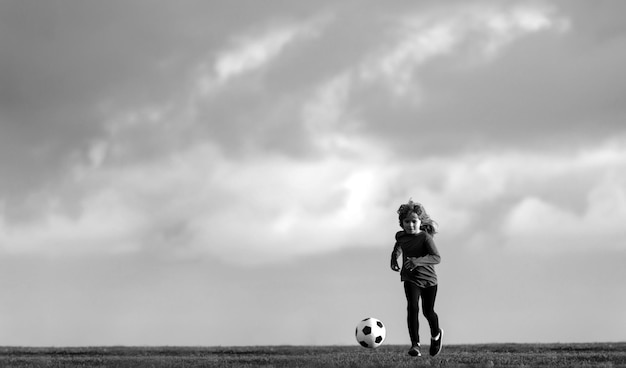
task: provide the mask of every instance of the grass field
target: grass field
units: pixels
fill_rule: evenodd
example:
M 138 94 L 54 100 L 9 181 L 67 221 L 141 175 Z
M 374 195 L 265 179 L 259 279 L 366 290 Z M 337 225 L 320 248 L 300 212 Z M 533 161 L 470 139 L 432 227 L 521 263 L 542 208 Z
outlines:
M 288 346 L 246 347 L 101 347 L 65 348 L 0 347 L 0 367 L 186 367 L 377 367 L 414 367 L 418 366 L 433 367 L 626 367 L 626 343 L 595 343 L 591 344 L 496 344 L 474 345 L 447 345 L 439 356 L 433 358 L 428 356 L 427 347 L 423 348 L 424 356 L 419 358 L 410 357 L 406 353 L 408 346 L 385 345 L 375 350 L 370 350 L 355 346 Z

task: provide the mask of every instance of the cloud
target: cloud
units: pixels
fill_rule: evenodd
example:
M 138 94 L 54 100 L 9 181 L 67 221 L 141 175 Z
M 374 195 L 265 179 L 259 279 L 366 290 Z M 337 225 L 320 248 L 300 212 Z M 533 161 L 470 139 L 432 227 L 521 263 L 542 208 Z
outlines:
M 521 252 L 554 253 L 563 251 L 576 252 L 591 252 L 605 250 L 624 250 L 623 240 L 626 235 L 622 225 L 626 215 L 626 177 L 615 177 L 609 174 L 596 183 L 586 195 L 586 208 L 582 213 L 569 210 L 551 203 L 547 200 L 534 197 L 526 197 L 515 206 L 505 221 L 503 231 L 507 240 L 506 246 Z
M 591 149 L 566 153 L 503 153 L 497 156 L 476 157 L 471 166 L 461 163 L 453 165 L 455 175 L 449 175 L 444 187 L 442 198 L 428 194 L 432 198 L 445 203 L 452 209 L 456 203 L 461 214 L 446 221 L 455 225 L 454 232 L 471 233 L 469 245 L 481 249 L 488 247 L 504 248 L 524 252 L 544 251 L 548 252 L 623 249 L 620 240 L 625 234 L 620 224 L 625 217 L 626 207 L 624 185 L 626 178 L 622 173 L 626 165 L 626 155 L 622 137 Z
M 502 9 L 491 6 L 473 4 L 469 6 L 443 10 L 439 9 L 415 15 L 405 15 L 392 34 L 392 39 L 384 46 L 361 67 L 359 74 L 366 80 L 380 80 L 399 96 L 406 95 L 418 85 L 415 75 L 424 64 L 433 62 L 444 55 L 453 55 L 466 62 L 473 56 L 473 51 L 477 50 L 483 61 L 497 57 L 502 50 L 518 39 L 536 32 L 555 30 L 561 32 L 568 29 L 568 19 L 553 14 L 553 9 L 542 7 L 513 7 L 509 9 Z
M 430 9 L 418 13 L 408 11 L 393 22 L 374 22 L 372 26 L 380 29 L 368 44 L 359 44 L 358 54 L 346 44 L 336 44 L 330 32 L 337 32 L 335 24 L 344 19 L 357 26 L 360 22 L 346 13 L 329 17 L 314 17 L 295 26 L 277 26 L 259 35 L 242 35 L 239 42 L 226 48 L 204 62 L 198 73 L 198 93 L 191 94 L 199 118 L 208 122 L 207 132 L 222 143 L 226 150 L 248 152 L 257 149 L 283 150 L 287 154 L 307 154 L 320 148 L 311 132 L 310 112 L 323 89 L 336 88 L 341 84 L 343 89 L 333 111 L 346 121 L 334 127 L 349 127 L 352 136 L 363 135 L 392 142 L 409 137 L 409 132 L 419 133 L 420 127 L 412 120 L 433 121 L 428 128 L 435 134 L 444 135 L 451 125 L 465 129 L 456 111 L 437 108 L 433 117 L 432 102 L 439 103 L 440 87 L 430 85 L 432 77 L 424 77 L 423 69 L 431 72 L 445 86 L 452 82 L 451 90 L 466 88 L 454 85 L 456 80 L 449 75 L 449 61 L 439 65 L 440 60 L 455 60 L 464 68 L 452 67 L 461 79 L 474 74 L 476 70 L 467 65 L 482 66 L 481 73 L 485 73 L 485 67 L 519 40 L 539 32 L 564 33 L 569 19 L 547 6 L 500 8 L 483 6 L 465 6 L 454 9 Z M 350 63 L 323 65 L 327 67 L 322 75 L 306 56 L 316 57 L 321 42 L 326 47 L 336 47 L 340 56 L 346 48 L 355 59 Z M 452 138 L 449 144 L 441 137 L 425 141 L 439 141 L 442 149 L 473 144 L 491 133 L 483 130 L 477 137 L 473 134 L 463 135 L 469 140 L 464 143 Z M 469 92 L 458 98 L 467 100 L 470 107 L 475 94 Z M 233 82 L 218 92 L 218 80 Z M 247 78 L 230 78 L 245 71 Z M 308 73 L 295 72 L 305 64 Z M 479 115 L 478 123 L 481 127 L 493 122 L 482 122 Z M 497 91 L 481 87 L 487 95 Z M 319 78 L 310 80 L 309 69 Z M 397 125 L 400 129 L 386 129 L 389 124 Z M 248 73 L 262 67 L 263 73 Z M 238 105 L 246 105 L 246 110 L 238 110 Z M 489 75 L 480 77 L 482 82 L 489 79 Z M 381 119 L 391 122 L 382 125 Z M 288 47 L 294 51 L 286 55 Z M 467 102 L 460 102 L 461 110 Z M 502 88 L 496 92 L 502 96 Z
M 93 87 L 106 73 L 80 88 L 69 88 L 70 96 L 84 92 L 86 131 L 58 139 L 68 130 L 60 122 L 50 139 L 59 151 L 54 155 L 39 147 L 43 171 L 26 170 L 39 180 L 21 178 L 14 183 L 22 195 L 2 195 L 0 243 L 6 252 L 35 252 L 40 251 L 135 252 L 147 249 L 178 255 L 204 254 L 226 260 L 238 249 L 258 261 L 294 257 L 351 246 L 373 246 L 387 242 L 389 229 L 396 229 L 395 206 L 410 197 L 423 201 L 448 235 L 460 241 L 468 234 L 470 247 L 480 241 L 512 243 L 528 227 L 533 212 L 579 224 L 590 223 L 618 237 L 615 223 L 600 224 L 603 214 L 621 215 L 620 189 L 623 152 L 622 130 L 614 116 L 621 116 L 621 104 L 604 111 L 602 96 L 620 96 L 621 86 L 613 81 L 596 97 L 566 90 L 551 100 L 543 90 L 557 91 L 576 71 L 611 65 L 603 80 L 615 79 L 614 48 L 607 46 L 599 58 L 580 58 L 576 68 L 558 63 L 544 67 L 538 50 L 567 51 L 560 61 L 575 55 L 560 44 L 578 29 L 567 13 L 551 7 L 492 7 L 462 5 L 451 13 L 437 7 L 379 18 L 373 11 L 363 20 L 344 9 L 330 18 L 313 11 L 305 16 L 269 20 L 233 30 L 219 29 L 220 38 L 178 54 L 172 40 L 186 35 L 166 36 L 164 48 L 152 43 L 151 52 L 132 54 L 136 62 L 155 56 L 148 70 L 124 82 L 137 66 L 123 64 L 124 56 L 113 53 L 121 71 L 105 90 Z M 330 43 L 343 18 L 355 24 L 374 19 L 371 38 L 345 53 L 350 34 L 341 33 L 337 43 Z M 54 107 L 55 123 L 68 116 L 81 121 L 82 114 L 74 115 L 72 98 L 62 97 L 67 104 L 52 102 L 46 91 L 40 104 Z M 329 61 L 319 57 L 318 50 L 337 50 L 340 56 Z M 21 134 L 34 134 L 43 123 L 40 117 Z M 578 101 L 595 113 L 581 117 Z M 530 75 L 520 72 L 528 62 L 537 73 Z M 367 211 L 367 223 L 382 224 L 363 226 L 362 211 Z M 17 108 L 16 122 L 26 119 Z M 119 34 L 98 34 L 108 40 Z M 241 235 L 242 225 L 253 239 Z M 599 204 L 615 203 L 613 210 Z M 578 84 L 596 77 L 583 76 Z M 598 130 L 596 121 L 607 122 Z M 13 147 L 10 152 L 29 152 Z
M 240 41 L 241 45 L 235 48 L 233 51 L 222 54 L 217 58 L 215 65 L 215 70 L 218 81 L 223 82 L 233 77 L 243 73 L 257 68 L 268 62 L 272 58 L 276 56 L 294 37 L 294 30 L 287 29 L 270 32 L 258 39 Z
M 353 80 L 349 74 L 343 74 L 331 79 L 314 90 L 311 97 L 305 101 L 301 109 L 301 119 L 308 138 L 314 148 L 325 155 L 342 154 L 360 154 L 361 145 L 366 144 L 358 133 L 360 122 L 357 118 L 349 109 L 349 101 Z
M 41 252 L 53 254 L 57 252 L 130 252 L 145 249 L 170 253 L 207 254 L 226 259 L 235 252 L 249 255 L 250 263 L 336 249 L 348 245 L 361 245 L 373 231 L 360 231 L 361 223 L 356 219 L 378 189 L 373 172 L 366 164 L 341 159 L 305 162 L 277 157 L 234 161 L 226 159 L 210 146 L 196 146 L 184 152 L 147 164 L 117 168 L 87 167 L 78 171 L 73 186 L 81 187 L 84 193 L 80 202 L 80 210 L 72 216 L 63 205 L 44 207 L 40 217 L 28 222 L 3 222 L 0 233 L 0 243 L 5 251 L 18 253 Z
M 249 72 L 274 58 L 289 44 L 314 35 L 316 24 L 308 23 L 309 13 L 316 20 L 317 11 L 303 6 L 275 9 L 277 4 L 258 4 L 251 2 L 245 6 L 231 7 L 191 0 L 181 4 L 149 4 L 142 1 L 132 4 L 118 1 L 96 4 L 60 0 L 50 3 L 36 5 L 10 2 L 0 4 L 0 45 L 5 56 L 0 63 L 0 163 L 4 169 L 0 186 L 1 193 L 6 193 L 7 211 L 14 212 L 20 201 L 30 191 L 42 190 L 46 183 L 62 180 L 77 150 L 87 149 L 93 140 L 106 140 L 110 119 L 146 108 L 185 103 L 181 100 L 189 97 L 187 88 L 209 56 L 211 78 L 233 78 L 237 63 Z M 245 29 L 259 31 L 254 35 L 245 33 Z M 256 45 L 253 40 L 257 36 L 263 36 Z
M 504 47 L 521 37 L 538 32 L 551 30 L 558 33 L 568 31 L 570 27 L 570 22 L 566 17 L 555 15 L 554 9 L 543 7 L 529 7 L 517 6 L 501 13 L 495 12 L 488 12 L 484 16 L 482 11 L 478 12 L 481 14 L 476 21 L 477 24 L 486 23 L 486 34 L 483 51 L 487 57 L 495 57 L 500 51 Z
M 77 216 L 73 216 L 62 208 L 57 208 L 54 202 L 49 204 L 40 204 L 39 208 L 41 215 L 28 221 L 17 223 L 13 221 L 7 222 L 5 218 L 0 218 L 0 245 L 2 250 L 11 253 L 30 254 L 34 253 L 47 254 L 53 254 L 57 253 L 68 254 L 110 253 L 115 254 L 137 251 L 139 243 L 134 242 L 138 225 L 144 221 L 137 212 L 118 202 L 120 199 L 118 193 L 102 191 L 82 200 L 84 208 Z
M 291 44 L 316 36 L 324 22 L 319 19 L 297 24 L 290 24 L 271 26 L 266 30 L 262 31 L 256 30 L 252 33 L 236 36 L 230 44 L 217 54 L 209 66 L 204 65 L 199 69 L 198 88 L 201 96 L 213 91 L 234 78 L 261 68 L 275 59 Z
M 433 158 L 411 163 L 401 159 L 390 162 L 391 152 L 372 150 L 367 141 L 355 147 L 352 155 L 336 155 L 307 161 L 278 155 L 245 158 L 226 158 L 215 145 L 200 144 L 151 162 L 125 166 L 93 166 L 87 161 L 82 169 L 77 171 L 65 198 L 56 198 L 44 207 L 40 217 L 26 222 L 4 221 L 0 229 L 0 242 L 7 253 L 67 251 L 97 253 L 152 251 L 183 257 L 207 256 L 230 262 L 233 254 L 245 254 L 247 263 L 278 262 L 296 257 L 357 246 L 374 247 L 389 243 L 390 234 L 396 230 L 395 206 L 410 197 L 423 202 L 440 225 L 443 236 L 470 247 L 487 240 L 483 246 L 498 247 L 500 241 L 511 249 L 530 251 L 536 247 L 568 247 L 586 250 L 585 245 L 594 238 L 606 239 L 595 248 L 616 248 L 620 242 L 610 242 L 624 236 L 621 221 L 626 213 L 625 176 L 626 152 L 619 140 L 593 150 L 564 154 L 506 152 Z M 73 187 L 82 189 L 78 211 L 69 211 L 64 201 L 70 201 Z
M 527 144 L 528 140 L 521 142 L 517 137 L 526 137 L 545 144 L 551 136 L 558 135 L 564 118 L 548 122 L 552 114 L 576 115 L 549 103 L 549 97 L 535 91 L 544 82 L 556 87 L 560 82 L 550 83 L 556 74 L 537 66 L 535 75 L 527 75 L 517 70 L 530 60 L 540 63 L 540 50 L 531 50 L 522 58 L 513 60 L 508 55 L 531 45 L 543 45 L 536 34 L 544 34 L 546 39 L 558 46 L 571 32 L 572 26 L 568 15 L 552 7 L 538 4 L 522 6 L 500 7 L 483 3 L 444 9 L 436 8 L 417 12 L 407 11 L 392 21 L 374 23 L 382 29 L 371 41 L 364 53 L 354 64 L 336 72 L 329 80 L 349 79 L 343 82 L 348 87 L 347 96 L 342 97 L 342 110 L 346 111 L 354 133 L 368 136 L 403 152 L 407 147 L 414 147 L 421 156 L 436 152 L 464 149 L 471 150 L 478 146 L 501 146 Z M 575 104 L 579 95 L 563 95 L 558 105 Z M 536 96 L 536 106 L 527 103 L 528 95 Z M 588 122 L 580 122 L 579 126 L 586 130 L 590 129 Z M 542 125 L 542 131 L 521 127 Z

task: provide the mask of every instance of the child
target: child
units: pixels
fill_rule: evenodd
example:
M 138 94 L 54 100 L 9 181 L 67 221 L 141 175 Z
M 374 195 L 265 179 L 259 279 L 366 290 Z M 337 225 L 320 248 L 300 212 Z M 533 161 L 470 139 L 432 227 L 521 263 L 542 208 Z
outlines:
M 407 354 L 414 356 L 421 356 L 420 347 L 418 314 L 419 310 L 418 302 L 421 296 L 423 313 L 429 323 L 431 335 L 430 355 L 435 356 L 441 351 L 443 330 L 439 327 L 438 317 L 434 309 L 437 290 L 437 278 L 434 266 L 440 263 L 440 256 L 432 237 L 436 232 L 436 223 L 430 218 L 421 204 L 414 202 L 410 199 L 408 203 L 401 205 L 397 212 L 399 216 L 399 222 L 403 230 L 396 233 L 396 242 L 391 257 L 391 270 L 400 271 L 407 300 L 407 324 L 412 345 Z M 402 254 L 402 269 L 398 264 L 398 257 Z

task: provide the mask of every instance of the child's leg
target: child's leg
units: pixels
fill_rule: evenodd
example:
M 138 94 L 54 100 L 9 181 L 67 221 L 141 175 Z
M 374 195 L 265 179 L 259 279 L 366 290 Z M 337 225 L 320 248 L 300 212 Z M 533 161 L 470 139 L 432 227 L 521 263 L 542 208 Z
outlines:
M 437 291 L 437 285 L 421 289 L 422 303 L 423 312 L 429 324 L 431 333 L 431 337 L 436 337 L 439 333 L 439 325 L 438 316 L 434 309 Z
M 419 311 L 419 306 L 420 288 L 412 283 L 410 282 L 404 282 L 405 293 L 407 300 L 407 324 L 412 345 L 416 345 L 420 342 L 419 335 L 419 323 L 418 319 Z

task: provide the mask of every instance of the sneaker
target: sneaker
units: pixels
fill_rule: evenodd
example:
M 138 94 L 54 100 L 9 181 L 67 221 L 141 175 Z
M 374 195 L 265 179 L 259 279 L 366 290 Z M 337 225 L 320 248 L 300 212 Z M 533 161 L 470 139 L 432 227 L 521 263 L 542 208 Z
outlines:
M 408 352 L 409 355 L 416 357 L 421 357 L 420 346 L 419 342 L 418 344 L 412 346 Z
M 429 352 L 431 356 L 435 356 L 439 354 L 442 348 L 442 346 L 443 330 L 441 329 L 440 328 L 438 338 L 431 338 L 431 343 Z

